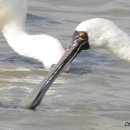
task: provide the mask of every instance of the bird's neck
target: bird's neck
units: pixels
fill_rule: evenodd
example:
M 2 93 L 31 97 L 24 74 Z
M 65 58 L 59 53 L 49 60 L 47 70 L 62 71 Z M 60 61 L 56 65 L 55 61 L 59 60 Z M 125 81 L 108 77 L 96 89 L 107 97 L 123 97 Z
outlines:
M 7 0 L 9 1 L 5 0 L 7 1 L 2 1 L 3 4 L 2 9 L 3 9 L 4 7 L 4 11 L 2 10 L 3 16 L 1 16 L 2 20 L 1 19 L 2 23 L 2 25 L 0 22 L 0 30 L 1 30 L 9 45 L 15 50 L 16 50 L 18 45 L 20 46 L 20 40 L 21 40 L 23 35 L 26 35 L 25 30 L 24 32 L 25 28 L 26 19 L 28 7 L 28 0 L 20 0 L 22 1 L 16 0 L 11 1 Z
M 106 33 L 107 40 L 108 38 L 108 44 L 107 42 L 106 48 L 112 52 L 113 53 L 120 58 L 129 62 L 130 62 L 130 37 L 124 32 L 118 28 L 112 31 L 107 34 Z M 109 33 L 111 34 L 109 37 Z
M 107 28 L 106 27 L 102 29 L 97 29 L 97 33 L 96 31 L 92 32 L 93 33 L 89 35 L 93 37 L 89 39 L 92 41 L 90 41 L 92 48 L 104 48 L 110 51 L 117 56 L 122 59 L 126 60 L 130 62 L 130 37 L 123 31 L 114 25 L 114 26 Z
M 7 24 L 3 27 L 2 32 L 8 43 L 11 48 L 17 52 L 22 55 L 24 55 L 20 53 L 22 53 L 21 47 L 22 48 L 27 46 L 23 46 L 26 44 L 25 40 L 27 41 L 26 37 L 27 39 L 28 35 L 25 33 L 24 28 L 24 26 L 20 25 L 19 24 L 19 23 L 12 22 L 12 23 Z
M 25 28 L 24 24 L 23 24 L 20 22 L 18 22 L 14 20 L 11 21 L 5 25 L 3 26 L 2 31 L 3 35 L 7 38 L 7 36 L 10 37 L 8 35 L 12 36 L 16 34 L 21 34 L 21 32 L 24 32 Z

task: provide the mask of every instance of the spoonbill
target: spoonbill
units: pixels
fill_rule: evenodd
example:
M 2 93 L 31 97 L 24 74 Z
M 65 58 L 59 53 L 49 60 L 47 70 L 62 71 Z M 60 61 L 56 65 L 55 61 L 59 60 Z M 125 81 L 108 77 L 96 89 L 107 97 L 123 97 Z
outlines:
M 6 39 L 9 45 L 15 52 L 26 57 L 34 58 L 42 62 L 45 68 L 46 69 L 50 69 L 52 65 L 56 64 L 64 53 L 65 51 L 59 40 L 51 36 L 45 34 L 35 35 L 29 35 L 25 30 L 26 17 L 28 8 L 28 0 L 0 0 L 0 30 Z
M 95 18 L 83 22 L 79 24 L 76 28 L 72 37 L 71 45 L 70 45 L 63 56 L 54 68 L 48 73 L 47 77 L 45 77 L 38 87 L 37 87 L 21 102 L 21 106 L 25 107 L 26 108 L 35 109 L 41 102 L 44 95 L 53 82 L 67 65 L 69 65 L 74 58 L 83 50 L 86 50 L 92 48 L 97 48 L 101 47 L 109 50 L 122 59 L 127 60 L 129 63 L 130 61 L 130 37 L 123 31 L 116 26 L 112 21 L 104 19 L 99 18 Z

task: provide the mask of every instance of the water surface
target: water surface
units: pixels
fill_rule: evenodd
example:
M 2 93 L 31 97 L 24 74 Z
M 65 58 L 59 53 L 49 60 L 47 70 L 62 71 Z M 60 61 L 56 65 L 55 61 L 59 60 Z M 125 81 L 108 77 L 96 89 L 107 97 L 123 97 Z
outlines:
M 72 130 L 119 130 L 130 129 L 130 127 L 126 127 L 124 126 L 126 122 L 130 122 L 130 66 L 129 64 L 115 57 L 108 52 L 102 49 L 85 51 L 80 54 L 73 62 L 70 69 L 70 73 L 63 73 L 55 82 L 44 98 L 43 101 L 36 111 L 32 111 L 25 109 L 19 107 L 19 102 L 35 87 L 36 87 L 43 78 L 48 72 L 44 70 L 41 63 L 33 59 L 29 59 L 18 55 L 8 46 L 6 41 L 1 34 L 0 37 L 0 130 Z M 130 18 L 129 16 L 130 12 L 130 1 L 114 0 L 110 1 L 104 0 L 79 0 L 30 0 L 29 5 L 29 11 L 27 19 L 27 31 L 31 34 L 35 34 L 46 33 L 58 38 L 61 41 L 65 48 L 69 45 L 74 28 L 82 21 L 88 19 L 97 17 L 109 19 L 113 21 L 122 29 L 130 35 L 130 28 L 129 24 Z

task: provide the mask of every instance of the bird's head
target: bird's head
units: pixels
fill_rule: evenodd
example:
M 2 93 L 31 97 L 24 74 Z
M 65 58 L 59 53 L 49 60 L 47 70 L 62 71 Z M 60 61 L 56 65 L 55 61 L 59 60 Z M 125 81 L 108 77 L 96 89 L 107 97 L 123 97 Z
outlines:
M 83 31 L 74 31 L 73 36 L 72 34 L 72 39 L 71 44 L 75 44 L 76 41 L 80 46 L 80 48 L 79 46 L 80 50 L 86 50 L 90 48 L 89 41 L 89 37 L 87 32 Z
M 112 29 L 110 28 L 115 26 L 114 25 L 112 22 L 111 22 L 107 20 L 101 19 L 94 19 L 86 21 L 85 21 L 78 25 L 75 30 L 72 36 L 71 44 L 70 45 L 67 50 L 66 50 L 64 54 L 59 61 L 49 73 L 45 79 L 42 85 L 42 87 L 39 92 L 34 99 L 29 105 L 29 108 L 36 108 L 37 105 L 39 105 L 42 99 L 42 98 L 46 92 L 53 82 L 59 75 L 74 59 L 82 50 L 86 50 L 90 48 L 99 47 L 104 46 L 104 43 L 106 43 L 106 38 L 110 39 L 109 38 L 110 32 L 106 33 L 106 30 Z M 31 97 L 32 99 L 32 96 Z

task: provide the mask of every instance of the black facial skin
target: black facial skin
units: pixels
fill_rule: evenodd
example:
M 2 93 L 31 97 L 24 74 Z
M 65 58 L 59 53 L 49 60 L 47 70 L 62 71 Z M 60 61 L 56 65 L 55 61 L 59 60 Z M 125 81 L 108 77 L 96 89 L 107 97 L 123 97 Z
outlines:
M 60 60 L 48 74 L 43 80 L 38 87 L 35 88 L 29 95 L 29 96 L 22 101 L 20 105 L 23 107 L 30 109 L 34 109 L 41 103 L 42 99 L 46 92 L 54 81 L 60 74 L 72 61 L 82 50 L 86 50 L 89 49 L 88 36 L 89 35 L 85 32 L 81 32 L 75 31 L 72 37 L 72 41 L 71 44 L 68 49 L 67 49 L 65 53 Z
M 84 50 L 86 50 L 90 48 L 88 40 L 89 40 L 88 34 L 86 32 L 80 31 L 81 32 L 78 31 L 74 31 L 72 38 L 72 42 L 73 41 L 77 38 L 81 37 L 81 34 L 86 35 L 82 37 L 85 37 L 83 38 L 84 42 L 82 41 L 83 42 L 81 48 L 79 49 Z

